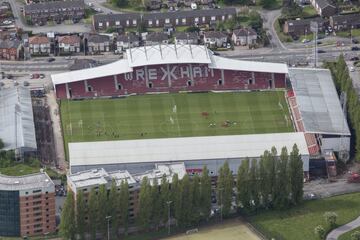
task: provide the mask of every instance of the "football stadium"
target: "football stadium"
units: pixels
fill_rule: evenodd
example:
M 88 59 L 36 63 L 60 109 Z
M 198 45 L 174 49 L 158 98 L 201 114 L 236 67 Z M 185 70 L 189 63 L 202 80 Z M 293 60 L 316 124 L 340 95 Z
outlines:
M 350 146 L 350 132 L 329 71 L 314 69 L 288 69 L 286 64 L 243 61 L 216 56 L 204 46 L 194 45 L 173 45 L 169 44 L 128 49 L 124 58 L 109 64 L 93 68 L 52 75 L 53 85 L 60 103 L 63 133 L 66 151 L 70 166 L 71 173 L 97 168 L 108 170 L 127 170 L 131 173 L 143 172 L 154 168 L 155 164 L 184 162 L 187 173 L 200 172 L 203 166 L 207 165 L 212 175 L 216 177 L 218 168 L 227 160 L 231 169 L 235 173 L 243 158 L 259 158 L 265 150 L 270 150 L 273 146 L 279 150 L 284 146 L 290 149 L 297 143 L 304 165 L 304 171 L 309 172 L 309 157 L 314 156 L 321 156 L 324 151 L 348 153 Z

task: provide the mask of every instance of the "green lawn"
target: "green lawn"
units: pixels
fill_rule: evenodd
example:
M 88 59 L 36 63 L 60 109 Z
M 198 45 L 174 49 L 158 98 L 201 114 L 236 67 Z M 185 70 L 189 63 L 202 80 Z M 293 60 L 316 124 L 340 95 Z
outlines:
M 360 193 L 338 196 L 320 200 L 309 201 L 300 206 L 284 211 L 270 211 L 251 217 L 251 220 L 257 228 L 263 232 L 269 239 L 274 238 L 278 240 L 284 239 L 289 240 L 318 240 L 314 233 L 314 228 L 320 224 L 326 227 L 326 224 L 323 215 L 326 211 L 335 211 L 338 215 L 337 224 L 342 225 L 353 220 L 360 215 Z
M 25 164 L 16 164 L 16 165 L 9 167 L 4 168 L 0 168 L 0 173 L 5 175 L 14 176 L 18 176 L 30 174 L 39 172 L 40 171 L 40 167 L 27 165 Z
M 350 240 L 351 238 L 351 234 L 352 234 L 356 231 L 360 231 L 360 228 L 357 228 L 344 234 L 339 237 L 338 240 Z
M 305 6 L 303 9 L 303 17 L 308 17 L 317 15 L 317 13 L 315 9 L 312 5 L 307 5 L 309 6 Z
M 336 32 L 336 36 L 345 37 L 350 37 L 350 30 L 346 31 L 338 31 Z M 352 29 L 351 33 L 352 37 L 360 37 L 360 29 Z
M 165 94 L 134 96 L 118 99 L 105 99 L 74 101 L 61 101 L 61 115 L 65 146 L 70 142 L 134 139 L 179 137 L 225 135 L 284 132 L 293 131 L 283 91 L 272 92 L 226 93 L 193 93 Z

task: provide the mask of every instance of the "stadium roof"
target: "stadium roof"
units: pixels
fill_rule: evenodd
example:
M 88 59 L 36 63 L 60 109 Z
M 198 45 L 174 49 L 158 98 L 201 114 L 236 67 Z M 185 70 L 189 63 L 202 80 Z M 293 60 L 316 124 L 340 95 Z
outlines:
M 18 148 L 26 148 L 35 150 L 37 149 L 33 114 L 31 98 L 29 89 L 20 86 L 15 88 L 0 89 L 0 137 L 3 141 L 5 146 L 4 149 L 6 150 L 10 150 Z
M 317 69 L 291 68 L 289 71 L 290 79 L 293 86 L 304 127 L 306 132 L 336 135 L 350 135 L 350 133 L 346 119 L 344 115 L 332 78 L 330 71 L 326 69 Z
M 151 139 L 113 141 L 85 142 L 73 143 L 69 143 L 69 157 L 71 166 L 95 165 L 127 163 L 153 163 L 179 161 L 197 160 L 234 159 L 248 157 L 258 157 L 262 155 L 265 150 L 269 150 L 274 146 L 279 150 L 285 146 L 290 150 L 295 143 L 297 143 L 301 155 L 309 155 L 305 138 L 303 133 L 273 133 L 269 134 L 233 135 L 225 136 L 189 137 L 173 138 Z
M 134 67 L 150 65 L 167 64 L 197 63 L 202 64 L 208 64 L 209 68 L 233 70 L 244 71 L 267 72 L 276 73 L 288 73 L 287 65 L 279 63 L 271 63 L 237 60 L 213 55 L 212 52 L 202 45 L 184 45 L 180 44 L 174 45 L 168 44 L 170 45 L 161 44 L 163 45 L 158 45 L 134 48 L 127 50 L 126 58 L 109 64 L 92 68 L 56 74 L 51 75 L 52 81 L 54 85 L 79 81 L 127 73 L 132 71 Z
M 29 189 L 42 188 L 46 188 L 51 186 L 54 185 L 54 184 L 50 178 L 46 173 L 47 172 L 40 172 L 38 173 L 21 176 L 8 176 L 0 174 L 0 190 L 16 191 Z

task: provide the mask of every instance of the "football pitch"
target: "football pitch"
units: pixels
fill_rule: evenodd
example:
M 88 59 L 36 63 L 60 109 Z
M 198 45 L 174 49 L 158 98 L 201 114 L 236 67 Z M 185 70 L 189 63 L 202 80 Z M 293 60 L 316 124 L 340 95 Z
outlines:
M 83 100 L 74 101 L 66 100 L 61 101 L 61 115 L 65 146 L 70 142 L 140 139 L 202 136 L 230 135 L 264 133 L 291 132 L 293 128 L 283 90 L 269 92 L 189 93 L 147 95 L 130 96 L 125 98 L 109 99 Z

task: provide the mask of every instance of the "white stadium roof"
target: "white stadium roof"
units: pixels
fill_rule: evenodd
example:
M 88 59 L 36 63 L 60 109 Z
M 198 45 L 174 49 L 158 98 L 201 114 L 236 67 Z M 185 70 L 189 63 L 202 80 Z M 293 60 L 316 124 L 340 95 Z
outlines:
M 279 63 L 271 63 L 239 60 L 216 56 L 203 45 L 184 45 L 179 44 L 175 45 L 157 45 L 128 49 L 126 53 L 125 58 L 109 64 L 92 68 L 55 74 L 51 75 L 52 81 L 54 85 L 68 83 L 85 80 L 115 75 L 130 72 L 135 68 L 133 67 L 162 64 L 187 64 L 191 63 L 204 64 L 208 64 L 209 68 L 220 69 L 246 71 L 280 73 L 288 73 L 287 65 Z
M 301 155 L 309 155 L 308 149 L 305 139 L 304 134 L 300 132 L 292 133 L 280 133 L 262 134 L 240 135 L 218 136 L 194 137 L 151 139 L 112 141 L 89 142 L 69 143 L 69 157 L 71 166 L 96 165 L 130 163 L 153 163 L 179 161 L 223 159 L 233 159 L 249 157 L 258 157 L 262 155 L 265 150 L 270 150 L 274 145 L 279 151 L 282 147 L 286 146 L 290 151 L 296 142 Z
M 330 71 L 326 69 L 316 69 L 292 68 L 289 71 L 290 79 L 295 93 L 296 99 L 304 126 L 306 132 L 340 135 L 350 135 L 350 133 L 347 122 L 342 109 Z

